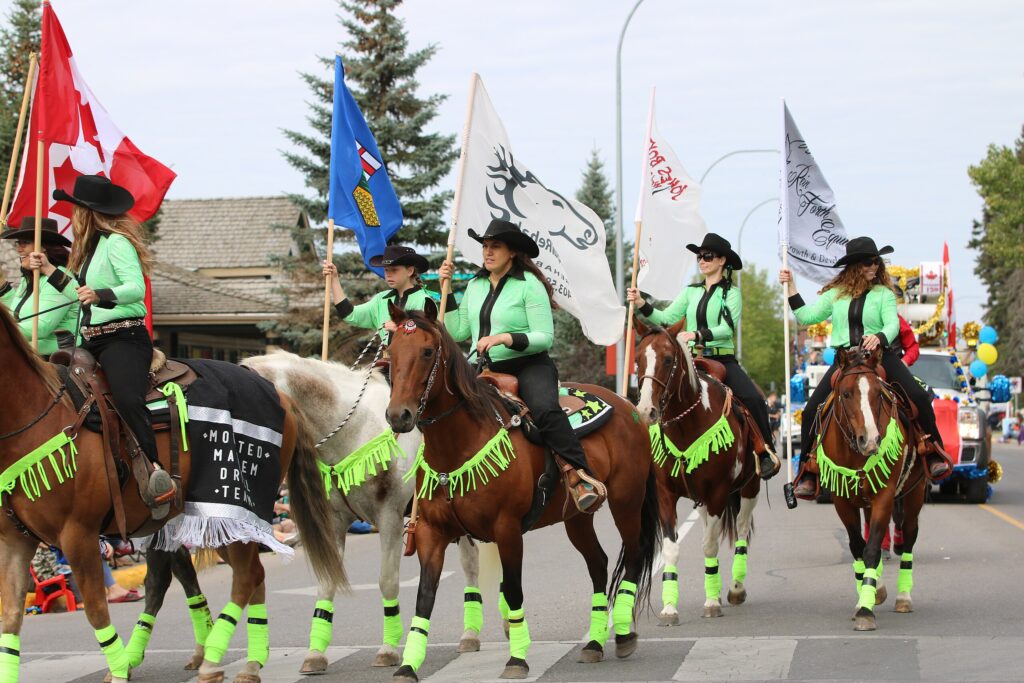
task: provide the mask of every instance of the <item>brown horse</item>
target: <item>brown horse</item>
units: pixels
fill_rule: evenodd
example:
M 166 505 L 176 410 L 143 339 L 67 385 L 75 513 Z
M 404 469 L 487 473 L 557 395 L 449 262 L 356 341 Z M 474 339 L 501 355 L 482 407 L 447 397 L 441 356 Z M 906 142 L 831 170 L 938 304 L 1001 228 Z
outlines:
M 667 329 L 659 326 L 646 326 L 637 319 L 635 323 L 640 340 L 637 355 L 640 397 L 638 409 L 642 417 L 661 429 L 652 431 L 652 445 L 659 461 L 658 479 L 664 535 L 663 609 L 659 616 L 665 626 L 678 624 L 678 547 L 676 535 L 676 507 L 680 498 L 689 498 L 697 505 L 704 524 L 705 592 L 704 617 L 722 616 L 718 552 L 721 537 L 735 543 L 731 585 L 727 600 L 735 606 L 746 601 L 747 550 L 753 531 L 753 515 L 760 487 L 748 425 L 731 406 L 731 393 L 723 384 L 696 368 L 687 344 L 679 341 L 678 336 L 684 329 L 684 320 Z
M 86 615 L 107 658 L 113 682 L 125 681 L 129 674 L 128 655 L 109 618 L 97 540 L 100 533 L 113 534 L 112 493 L 108 481 L 103 435 L 84 430 L 66 435 L 73 441 L 59 452 L 47 447 L 55 455 L 44 459 L 19 480 L 8 482 L 1 499 L 5 514 L 0 515 L 0 591 L 3 597 L 3 635 L 0 639 L 0 679 L 11 681 L 17 678 L 24 599 L 29 587 L 28 566 L 39 541 L 61 548 L 68 559 L 84 599 Z M 0 306 L 0 364 L 3 368 L 4 391 L 0 398 L 0 473 L 9 471 L 18 460 L 76 425 L 76 412 L 56 372 L 30 349 L 7 310 Z M 301 413 L 287 396 L 278 394 L 285 416 L 281 454 L 282 472 L 286 472 L 292 496 L 292 510 L 317 576 L 343 586 L 348 584 L 334 542 L 331 516 L 318 469 L 314 441 Z M 263 604 L 264 571 L 255 543 L 234 543 L 221 550 L 233 570 L 231 602 L 241 608 Z M 200 681 L 222 681 L 221 654 L 210 654 L 215 632 L 218 648 L 226 648 L 235 626 L 222 614 L 206 643 L 206 657 L 200 668 Z M 122 493 L 126 525 L 130 533 L 151 521 L 151 514 L 130 478 Z M 258 682 L 260 664 L 253 660 L 235 681 Z M 169 436 L 167 432 L 157 434 L 162 464 L 169 468 Z M 181 486 L 187 491 L 191 465 L 186 451 L 181 458 Z M 174 506 L 166 520 L 181 512 Z
M 428 628 L 446 549 L 452 541 L 465 535 L 497 543 L 502 569 L 502 611 L 510 625 L 510 656 L 502 678 L 526 678 L 529 669 L 526 660 L 530 640 L 523 609 L 522 568 L 524 531 L 562 522 L 573 546 L 584 557 L 593 586 L 590 634 L 579 661 L 600 662 L 608 632 L 608 596 L 615 595 L 613 615 L 617 657 L 627 657 L 636 650 L 637 634 L 633 632 L 634 608 L 647 601 L 651 568 L 660 540 L 657 494 L 647 428 L 631 404 L 610 391 L 596 386 L 581 386 L 615 407 L 608 424 L 581 439 L 593 474 L 607 484 L 609 507 L 623 544 L 609 587 L 607 558 L 595 533 L 593 515 L 581 514 L 567 501 L 565 488 L 558 485 L 535 522 L 524 523 L 532 508 L 539 479 L 550 476 L 547 450 L 528 441 L 491 386 L 479 380 L 454 340 L 434 317 L 390 307 L 392 318 L 399 326 L 390 346 L 392 390 L 387 416 L 393 430 L 406 433 L 419 424 L 425 444 L 418 467 L 420 518 L 414 534 L 421 570 L 416 609 L 400 666 L 392 681 L 418 681 L 416 671 L 425 659 Z
M 894 389 L 884 381 L 880 349 L 871 352 L 856 347 L 837 351 L 838 368 L 833 380 L 832 407 L 822 411 L 819 445 L 812 454 L 821 473 L 821 484 L 831 491 L 834 506 L 848 534 L 858 595 L 854 630 L 869 631 L 877 628 L 873 607 L 885 601 L 886 593 L 882 580 L 881 544 L 891 518 L 902 537 L 902 547 L 893 547 L 901 559 L 895 612 L 912 612 L 911 590 L 912 586 L 913 549 L 918 533 L 918 518 L 924 502 L 927 484 L 923 467 L 915 467 L 914 439 Z M 860 524 L 860 508 L 870 508 L 869 536 L 865 543 Z

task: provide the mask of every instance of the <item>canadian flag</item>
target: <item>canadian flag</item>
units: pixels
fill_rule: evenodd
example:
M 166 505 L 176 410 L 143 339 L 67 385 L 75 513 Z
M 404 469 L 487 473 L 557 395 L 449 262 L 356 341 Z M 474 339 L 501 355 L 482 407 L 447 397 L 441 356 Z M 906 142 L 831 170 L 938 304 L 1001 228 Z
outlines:
M 73 239 L 70 228 L 71 204 L 52 200 L 52 190 L 59 188 L 71 193 L 77 176 L 91 174 L 103 175 L 130 191 L 136 200 L 130 215 L 140 222 L 147 220 L 157 211 L 176 174 L 160 162 L 142 153 L 111 119 L 83 79 L 59 21 L 49 2 L 45 2 L 43 9 L 40 66 L 34 87 L 29 128 L 20 170 L 17 193 L 8 217 L 8 225 L 18 225 L 23 218 L 35 214 L 38 140 L 43 140 L 43 214 L 57 221 L 59 230 L 69 239 Z

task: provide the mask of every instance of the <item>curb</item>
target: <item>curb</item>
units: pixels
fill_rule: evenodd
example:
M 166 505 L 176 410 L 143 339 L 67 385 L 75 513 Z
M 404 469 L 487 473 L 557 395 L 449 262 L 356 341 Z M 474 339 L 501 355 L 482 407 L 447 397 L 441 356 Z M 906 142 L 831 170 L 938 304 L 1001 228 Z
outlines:
M 147 573 L 147 566 L 144 562 L 137 565 L 112 570 L 112 574 L 116 582 L 124 588 L 129 589 L 137 588 L 143 584 Z

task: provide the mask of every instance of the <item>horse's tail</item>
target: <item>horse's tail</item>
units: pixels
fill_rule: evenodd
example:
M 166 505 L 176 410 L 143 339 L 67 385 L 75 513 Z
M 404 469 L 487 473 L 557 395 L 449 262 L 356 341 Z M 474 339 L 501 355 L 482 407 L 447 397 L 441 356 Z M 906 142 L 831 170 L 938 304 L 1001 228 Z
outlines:
M 663 532 L 663 524 L 660 510 L 658 490 L 655 474 L 655 465 L 652 461 L 647 478 L 644 498 L 641 508 L 640 544 L 641 560 L 639 575 L 636 582 L 637 586 L 635 606 L 634 611 L 635 615 L 643 606 L 651 607 L 649 600 L 654 560 L 660 549 Z M 608 596 L 614 596 L 617 592 L 618 588 L 625 575 L 624 547 L 620 551 L 613 573 Z
M 313 432 L 305 415 L 295 402 L 291 400 L 291 411 L 296 420 L 297 430 L 296 444 L 287 475 L 290 498 L 291 513 L 297 526 L 311 566 L 321 585 L 333 585 L 338 589 L 346 591 L 350 588 L 342 560 L 335 541 L 335 517 L 325 494 L 323 477 L 319 473 L 318 456 Z
M 730 546 L 733 545 L 737 538 L 737 517 L 740 509 L 741 495 L 739 490 L 735 490 L 730 493 L 727 503 L 723 512 L 722 522 L 722 526 L 720 534 L 720 539 L 727 539 Z

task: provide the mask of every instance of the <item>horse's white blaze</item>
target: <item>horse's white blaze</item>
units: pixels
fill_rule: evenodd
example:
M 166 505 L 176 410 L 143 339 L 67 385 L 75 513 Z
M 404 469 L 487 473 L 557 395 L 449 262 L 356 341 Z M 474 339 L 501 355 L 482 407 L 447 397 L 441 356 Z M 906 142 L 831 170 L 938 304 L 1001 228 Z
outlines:
M 654 382 L 653 380 L 648 379 L 646 380 L 641 380 L 640 395 L 640 400 L 637 407 L 639 412 L 645 416 L 649 416 L 654 407 L 652 397 Z M 657 369 L 657 357 L 653 346 L 648 346 L 645 351 L 646 366 L 646 373 L 655 377 Z
M 708 384 L 706 380 L 702 379 L 699 380 L 701 393 L 700 398 L 703 407 L 707 412 L 711 409 Z
M 870 405 L 869 398 L 870 392 L 868 378 L 862 376 L 858 382 L 858 386 L 860 393 L 860 407 L 862 412 L 868 444 L 869 448 L 873 449 L 879 440 L 879 430 L 873 413 Z

